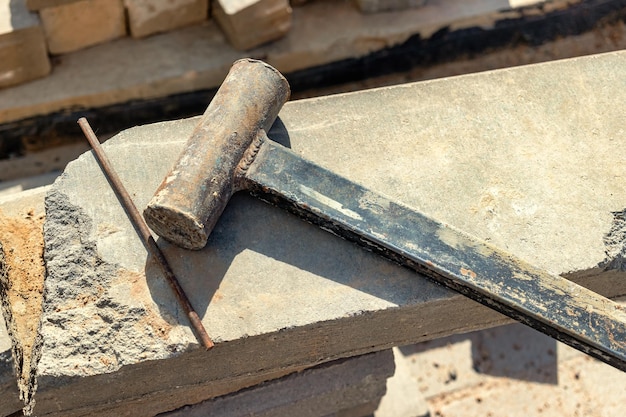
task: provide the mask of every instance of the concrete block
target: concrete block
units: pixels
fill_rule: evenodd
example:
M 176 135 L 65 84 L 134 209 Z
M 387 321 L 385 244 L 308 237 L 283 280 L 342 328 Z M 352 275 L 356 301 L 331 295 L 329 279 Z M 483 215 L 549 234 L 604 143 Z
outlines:
M 47 294 L 42 323 L 43 345 L 38 369 L 37 415 L 121 414 L 150 415 L 222 395 L 331 360 L 508 322 L 500 315 L 290 215 L 244 195 L 234 196 L 203 251 L 185 251 L 158 240 L 217 346 L 208 352 L 200 349 L 174 297 L 137 236 L 90 152 L 71 163 L 47 195 L 46 242 Z M 506 249 L 540 267 L 563 275 L 607 296 L 626 295 L 626 279 L 618 261 L 623 255 L 616 214 L 626 206 L 626 192 L 619 181 L 626 166 L 623 154 L 614 150 L 623 134 L 621 102 L 626 101 L 626 89 L 614 88 L 626 81 L 626 52 L 615 53 L 289 103 L 280 111 L 281 122 L 268 135 L 303 156 L 357 182 Z M 194 129 L 197 118 L 131 128 L 106 142 L 105 149 L 140 210 L 145 206 Z
M 428 0 L 356 0 L 356 3 L 360 11 L 367 13 L 372 13 L 403 10 L 424 6 Z
M 347 417 L 349 411 L 358 411 L 360 416 L 364 416 L 363 409 L 377 403 L 385 393 L 387 380 L 394 372 L 394 359 L 391 349 L 379 352 L 336 361 L 306 370 L 255 386 L 227 396 L 217 398 L 161 415 L 165 417 L 189 417 L 215 415 L 226 417 L 261 416 L 270 417 L 289 416 L 322 417 L 340 414 Z
M 17 2 L 10 0 L 0 0 L 0 88 L 19 84 L 45 76 L 49 73 L 51 68 L 47 53 L 45 40 L 39 19 L 36 14 L 29 12 L 22 2 Z
M 292 10 L 288 0 L 213 0 L 212 14 L 230 42 L 236 49 L 247 50 L 285 36 L 291 27 L 292 17 Z
M 122 0 L 84 0 L 46 8 L 39 10 L 48 45 L 48 49 L 51 54 L 60 54 L 74 51 L 125 36 L 126 32 L 125 13 Z
M 208 19 L 208 0 L 124 0 L 124 4 L 127 10 L 130 32 L 132 36 L 138 38 L 143 37 L 160 32 L 164 32 L 196 23 L 198 23 Z

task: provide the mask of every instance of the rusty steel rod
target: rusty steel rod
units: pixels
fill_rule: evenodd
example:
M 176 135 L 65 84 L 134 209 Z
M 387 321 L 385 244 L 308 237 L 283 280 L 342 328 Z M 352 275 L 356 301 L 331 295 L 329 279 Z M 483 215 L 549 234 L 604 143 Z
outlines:
M 198 315 L 193 308 L 189 300 L 166 259 L 153 237 L 148 227 L 122 183 L 119 177 L 112 167 L 97 137 L 90 126 L 87 120 L 83 117 L 78 120 L 79 125 L 94 151 L 97 160 L 135 228 L 151 256 L 156 260 L 178 300 L 188 317 L 197 337 L 201 343 L 207 350 L 212 348 L 214 345 L 202 323 Z

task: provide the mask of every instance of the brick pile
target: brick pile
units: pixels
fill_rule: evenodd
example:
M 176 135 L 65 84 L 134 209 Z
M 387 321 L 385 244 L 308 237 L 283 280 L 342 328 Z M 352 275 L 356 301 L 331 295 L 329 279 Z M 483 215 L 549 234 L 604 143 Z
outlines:
M 199 25 L 214 18 L 230 44 L 237 50 L 248 50 L 286 36 L 292 25 L 292 6 L 300 6 L 307 1 L 271 0 L 19 0 L 0 0 L 0 88 L 17 85 L 46 76 L 51 72 L 52 66 L 50 57 L 69 53 L 124 37 L 142 38 L 192 25 Z M 384 0 L 374 1 L 358 0 L 353 3 L 361 11 L 367 13 L 402 9 L 422 5 L 424 0 Z

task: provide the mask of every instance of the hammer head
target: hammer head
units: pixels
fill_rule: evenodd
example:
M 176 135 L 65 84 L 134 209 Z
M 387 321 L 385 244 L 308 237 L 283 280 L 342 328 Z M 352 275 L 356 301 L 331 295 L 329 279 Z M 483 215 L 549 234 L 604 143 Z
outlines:
M 177 162 L 167 175 L 144 211 L 144 218 L 151 229 L 160 236 L 181 247 L 189 249 L 202 249 L 206 244 L 208 237 L 233 193 L 239 190 L 241 171 L 247 161 L 248 149 L 264 136 L 275 120 L 283 104 L 288 100 L 290 93 L 288 82 L 277 70 L 267 64 L 256 60 L 244 59 L 236 61 L 193 132 Z

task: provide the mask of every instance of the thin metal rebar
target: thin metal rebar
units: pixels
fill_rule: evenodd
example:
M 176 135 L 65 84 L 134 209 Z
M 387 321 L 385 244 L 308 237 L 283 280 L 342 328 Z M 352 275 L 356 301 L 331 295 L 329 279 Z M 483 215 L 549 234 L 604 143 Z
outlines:
M 90 144 L 102 169 L 107 177 L 132 223 L 151 256 L 156 260 L 175 294 L 179 302 L 187 315 L 194 330 L 201 343 L 207 350 L 212 348 L 214 345 L 202 323 L 198 315 L 193 308 L 189 300 L 161 250 L 155 241 L 148 227 L 109 161 L 97 137 L 90 126 L 86 118 L 83 117 L 78 120 L 79 125 Z

